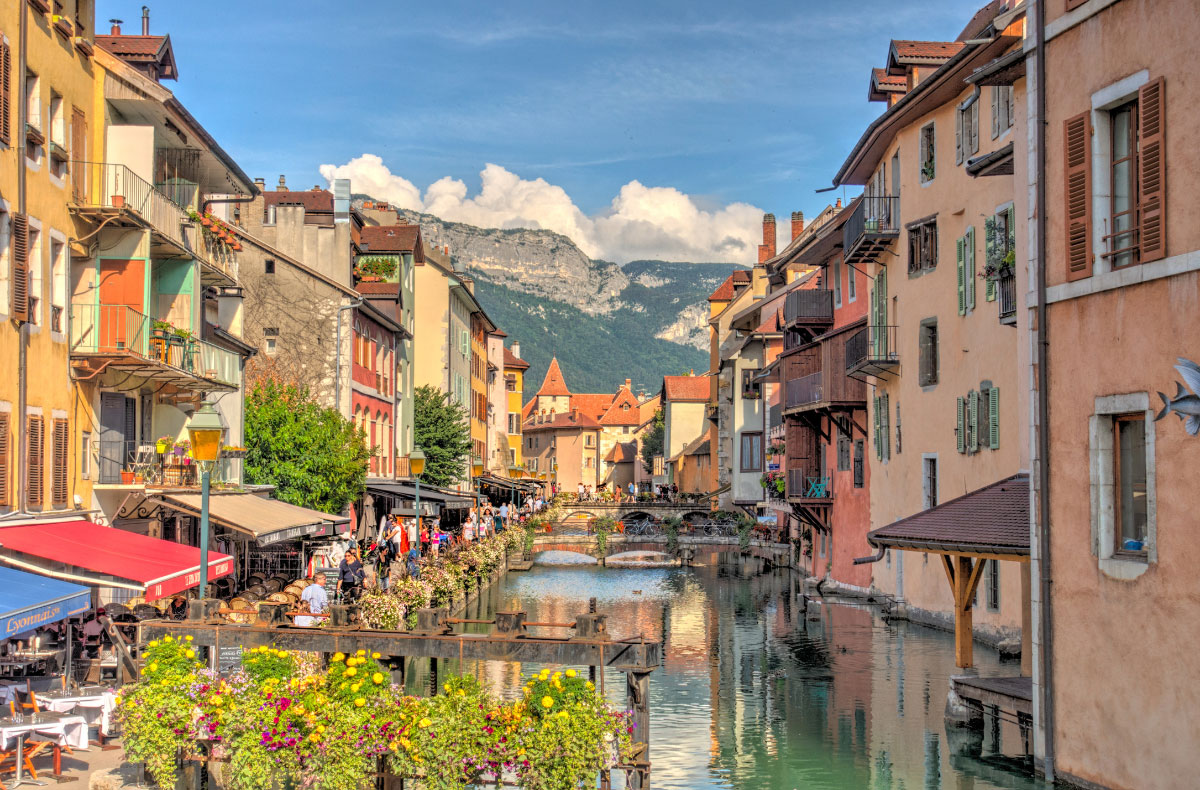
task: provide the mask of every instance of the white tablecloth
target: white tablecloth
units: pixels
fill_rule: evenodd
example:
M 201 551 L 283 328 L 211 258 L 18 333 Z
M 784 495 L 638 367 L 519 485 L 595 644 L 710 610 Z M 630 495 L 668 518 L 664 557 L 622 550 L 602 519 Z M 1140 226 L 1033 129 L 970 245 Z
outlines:
M 98 725 L 101 734 L 107 737 L 110 733 L 111 715 L 115 709 L 116 695 L 111 690 L 99 693 L 79 694 L 71 694 L 60 696 L 38 695 L 38 702 L 41 707 L 47 710 L 60 713 L 76 713 L 84 718 L 89 725 Z
M 84 717 L 75 715 L 57 716 L 53 721 L 32 722 L 32 714 L 27 713 L 24 722 L 16 723 L 6 720 L 0 721 L 0 749 L 7 750 L 15 747 L 17 739 L 23 733 L 27 738 L 51 740 L 61 745 L 68 745 L 74 749 L 86 749 L 88 745 L 88 725 Z

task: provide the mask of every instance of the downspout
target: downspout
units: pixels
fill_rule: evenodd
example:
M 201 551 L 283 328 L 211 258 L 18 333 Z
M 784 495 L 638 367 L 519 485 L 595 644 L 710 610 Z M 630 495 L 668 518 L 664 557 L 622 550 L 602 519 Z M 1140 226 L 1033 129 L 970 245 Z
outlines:
M 341 380 L 340 376 L 341 364 L 341 337 L 342 313 L 344 310 L 356 308 L 363 304 L 363 297 L 359 296 L 357 300 L 349 303 L 338 308 L 336 319 L 336 342 L 335 369 L 335 408 L 340 414 L 340 388 Z
M 1047 286 L 1046 277 L 1046 109 L 1045 0 L 1035 2 L 1035 45 L 1037 53 L 1036 96 L 1036 227 L 1036 305 L 1037 401 L 1038 419 L 1037 434 L 1039 494 L 1038 499 L 1038 544 L 1040 571 L 1039 576 L 1041 615 L 1040 661 L 1042 669 L 1039 687 L 1044 739 L 1043 774 L 1048 781 L 1054 781 L 1054 698 L 1052 686 L 1053 637 L 1051 591 L 1052 586 L 1049 495 L 1050 483 L 1049 465 L 1048 338 L 1046 299 Z
M 27 417 L 28 385 L 27 375 L 28 361 L 28 320 L 18 323 L 18 405 L 17 420 L 18 442 L 18 494 L 15 499 L 18 514 L 27 514 L 28 496 L 28 421 Z M 19 26 L 18 120 L 16 132 L 19 136 L 17 156 L 18 185 L 17 210 L 27 222 L 26 203 L 26 129 L 28 108 L 26 98 L 27 64 L 27 18 L 30 10 L 22 2 L 19 6 L 20 21 Z M 29 266 L 28 233 L 26 229 L 26 266 Z

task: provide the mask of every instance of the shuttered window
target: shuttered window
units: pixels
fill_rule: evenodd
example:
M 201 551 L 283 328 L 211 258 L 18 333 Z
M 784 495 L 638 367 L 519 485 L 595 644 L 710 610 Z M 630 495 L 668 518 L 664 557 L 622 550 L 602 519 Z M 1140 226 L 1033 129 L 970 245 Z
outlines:
M 874 396 L 872 404 L 873 434 L 873 442 L 876 454 L 877 460 L 882 461 L 883 457 L 882 452 L 882 442 L 880 434 L 881 419 L 880 415 L 881 399 L 879 396 Z
M 77 203 L 87 203 L 87 171 L 85 163 L 89 158 L 87 151 L 87 125 L 85 113 L 78 107 L 73 107 L 71 119 L 71 138 L 70 142 L 72 159 L 71 168 L 71 177 L 73 196 Z
M 886 462 L 890 457 L 890 406 L 888 393 L 884 393 L 880 398 L 880 430 L 881 452 L 882 460 Z
M 972 390 L 968 393 L 966 401 L 967 415 L 966 438 L 966 452 L 971 453 L 977 452 L 978 447 L 978 432 L 979 400 L 975 391 Z
M 1092 276 L 1091 220 L 1090 133 L 1089 113 L 1085 112 L 1064 121 L 1064 159 L 1065 171 L 1064 214 L 1066 226 L 1066 279 L 1070 281 Z
M 28 321 L 29 313 L 29 262 L 29 237 L 28 218 L 23 213 L 13 213 L 12 218 L 12 240 L 13 258 L 11 282 L 11 294 L 12 318 L 18 321 Z
M 919 386 L 929 386 L 937 384 L 939 368 L 938 351 L 938 328 L 936 319 L 928 319 L 921 324 L 919 331 Z
M 965 239 L 961 236 L 956 242 L 956 272 L 957 294 L 957 311 L 960 316 L 965 315 L 967 306 L 966 293 L 965 250 Z
M 45 455 L 43 418 L 39 416 L 28 416 L 28 443 L 27 460 L 28 474 L 28 504 L 32 507 L 42 507 L 44 499 L 44 461 Z
M 968 228 L 964 238 L 965 244 L 965 262 L 967 306 L 968 310 L 974 310 L 976 303 L 976 255 L 975 232 L 973 226 Z
M 69 474 L 68 455 L 69 441 L 68 420 L 55 418 L 53 422 L 53 446 L 52 483 L 52 491 L 51 502 L 56 507 L 67 505 Z
M 978 152 L 979 146 L 978 126 L 979 118 L 979 101 L 974 101 L 966 110 L 957 110 L 956 137 L 956 163 L 961 164 L 973 154 Z
M 12 67 L 11 49 L 7 40 L 0 32 L 0 141 L 6 145 L 11 145 L 12 138 L 11 134 L 12 124 L 11 109 L 12 103 L 11 99 Z
M 993 386 L 987 390 L 988 428 L 988 445 L 990 449 L 995 450 L 999 448 L 1000 437 L 999 428 L 999 392 L 998 388 Z
M 1165 81 L 1160 77 L 1139 89 L 1138 103 L 1139 117 L 1139 142 L 1138 195 L 1139 201 L 1140 263 L 1162 259 L 1166 255 L 1165 199 Z
M 959 396 L 956 400 L 956 426 L 957 452 L 962 453 L 966 453 L 966 412 L 965 399 Z
M 10 478 L 11 470 L 10 413 L 0 413 L 0 506 L 8 507 L 12 505 Z

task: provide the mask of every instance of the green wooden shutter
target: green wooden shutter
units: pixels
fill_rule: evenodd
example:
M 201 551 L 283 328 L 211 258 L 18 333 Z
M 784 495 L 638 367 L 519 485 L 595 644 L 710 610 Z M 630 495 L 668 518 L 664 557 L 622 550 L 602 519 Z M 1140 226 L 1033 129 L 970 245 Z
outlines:
M 965 261 L 965 247 L 964 238 L 960 237 L 956 242 L 956 262 L 957 284 L 958 312 L 960 316 L 966 313 Z
M 889 355 L 887 325 L 888 321 L 887 288 L 887 268 L 879 267 L 876 277 L 878 322 L 877 337 L 877 359 L 885 358 Z
M 985 233 L 985 265 L 993 261 L 998 243 L 995 230 L 991 233 Z M 992 279 L 985 280 L 985 299 L 990 302 L 995 300 L 997 295 L 996 288 L 996 282 Z
M 881 398 L 881 438 L 883 459 L 886 460 L 890 459 L 890 397 L 885 393 Z
M 999 448 L 1000 435 L 999 432 L 999 392 L 997 387 L 993 386 L 988 391 L 989 444 L 990 449 L 994 450 Z
M 967 436 L 966 441 L 968 453 L 974 453 L 978 448 L 978 397 L 976 391 L 972 390 L 968 392 L 967 401 Z
M 882 460 L 880 437 L 880 397 L 874 396 L 872 402 L 873 424 L 873 442 L 877 458 L 877 460 Z
M 965 260 L 967 295 L 967 307 L 972 310 L 976 307 L 976 267 L 975 234 L 974 227 L 969 227 L 966 236 L 966 253 Z
M 956 425 L 957 447 L 957 451 L 963 454 L 966 450 L 966 435 L 965 402 L 962 396 L 957 398 L 956 409 L 957 427 Z
M 872 285 L 870 292 L 870 299 L 868 327 L 868 335 L 869 355 L 873 358 L 879 358 L 875 355 L 878 332 L 874 327 L 878 325 L 877 286 Z

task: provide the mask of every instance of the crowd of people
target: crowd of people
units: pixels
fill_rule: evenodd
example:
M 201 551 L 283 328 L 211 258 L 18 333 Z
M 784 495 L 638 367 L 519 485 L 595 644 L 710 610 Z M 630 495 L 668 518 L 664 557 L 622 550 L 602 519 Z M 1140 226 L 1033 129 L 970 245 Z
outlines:
M 607 482 L 594 487 L 581 482 L 577 485 L 576 494 L 577 502 L 591 502 L 611 499 L 619 503 L 625 501 L 636 501 L 639 497 L 639 487 L 632 482 L 623 488 L 619 485 L 615 486 L 610 495 Z M 642 493 L 650 493 L 656 500 L 665 501 L 674 501 L 678 498 L 679 490 L 677 484 L 644 486 Z

